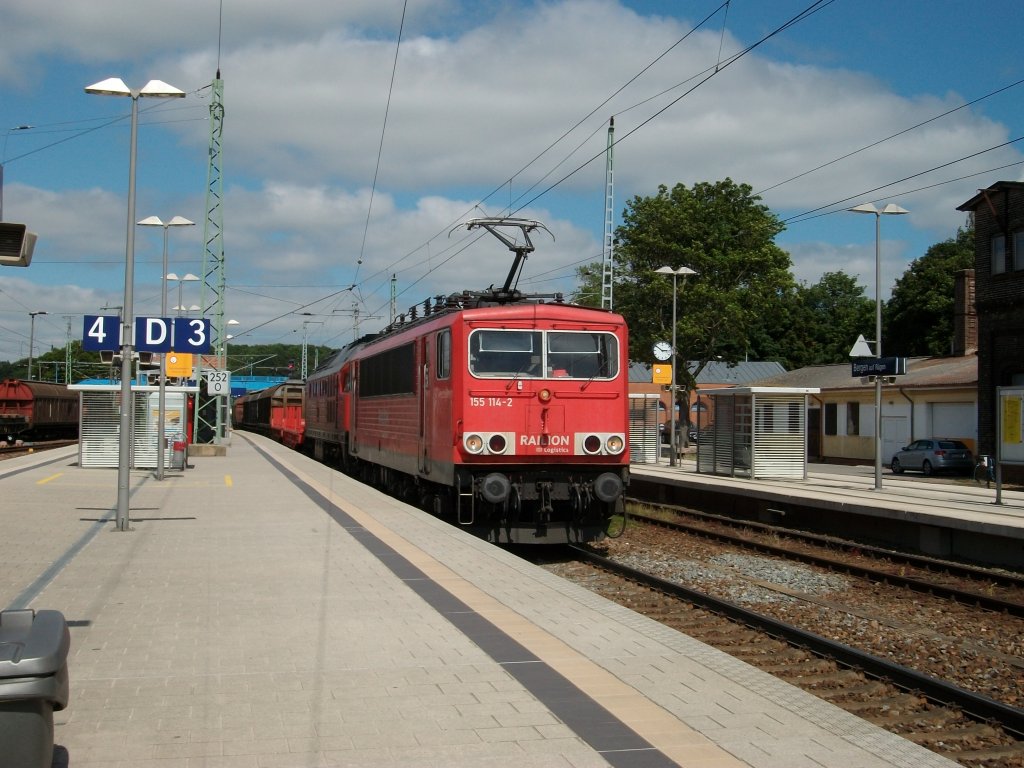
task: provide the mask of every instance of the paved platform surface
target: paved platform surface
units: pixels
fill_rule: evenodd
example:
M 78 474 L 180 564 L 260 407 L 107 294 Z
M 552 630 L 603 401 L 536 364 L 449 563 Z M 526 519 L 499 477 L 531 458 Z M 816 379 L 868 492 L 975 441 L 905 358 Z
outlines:
M 259 768 L 323 766 L 514 766 L 520 768 L 683 766 L 779 768 L 857 768 L 955 765 L 717 651 L 621 607 L 260 437 L 236 433 L 225 457 L 193 457 L 194 468 L 158 483 L 149 472 L 131 473 L 131 531 L 115 531 L 116 471 L 77 468 L 73 449 L 0 462 L 0 606 L 60 609 L 71 623 L 70 706 L 56 715 L 56 764 L 83 768 Z
M 783 480 L 720 476 L 697 472 L 695 460 L 686 457 L 675 468 L 666 464 L 634 464 L 631 468 L 632 475 L 710 488 L 718 488 L 733 494 L 757 495 L 781 499 L 801 499 L 819 502 L 823 509 L 833 508 L 896 519 L 936 525 L 1016 539 L 1024 539 L 1024 491 L 1016 488 L 997 488 L 994 482 L 990 488 L 966 478 L 954 476 L 925 477 L 916 473 L 893 474 L 886 470 L 882 478 L 882 489 L 875 489 L 874 466 L 845 466 L 811 465 L 806 479 Z

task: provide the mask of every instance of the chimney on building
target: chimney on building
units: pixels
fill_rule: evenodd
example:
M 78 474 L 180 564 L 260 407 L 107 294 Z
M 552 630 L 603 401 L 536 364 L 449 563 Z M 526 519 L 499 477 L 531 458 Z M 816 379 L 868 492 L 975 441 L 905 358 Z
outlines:
M 952 354 L 956 356 L 975 355 L 978 350 L 978 320 L 975 308 L 975 269 L 965 269 L 956 273 L 955 278 L 954 303 L 954 329 Z

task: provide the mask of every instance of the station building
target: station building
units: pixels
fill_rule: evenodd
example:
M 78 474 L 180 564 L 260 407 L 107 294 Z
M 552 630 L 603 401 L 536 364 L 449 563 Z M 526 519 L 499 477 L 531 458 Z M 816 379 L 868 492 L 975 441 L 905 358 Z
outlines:
M 995 456 L 997 435 L 997 387 L 1024 385 L 1024 254 L 1024 182 L 1001 181 L 981 190 L 956 209 L 972 214 L 975 231 L 975 305 L 977 313 L 978 365 L 978 441 L 980 452 Z M 1024 480 L 1022 467 L 1006 467 L 1008 479 Z

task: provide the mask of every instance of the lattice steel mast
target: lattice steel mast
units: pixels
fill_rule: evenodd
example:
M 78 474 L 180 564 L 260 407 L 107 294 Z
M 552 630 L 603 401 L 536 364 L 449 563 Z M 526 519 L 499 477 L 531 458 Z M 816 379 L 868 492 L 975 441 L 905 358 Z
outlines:
M 210 396 L 204 394 L 201 385 L 203 368 L 226 369 L 224 298 L 226 281 L 223 236 L 223 189 L 221 167 L 221 157 L 224 115 L 223 96 L 223 82 L 219 68 L 211 85 L 209 154 L 204 239 L 203 279 L 200 304 L 203 316 L 211 319 L 211 346 L 214 354 L 201 357 L 197 369 L 197 382 L 200 386 L 193 431 L 193 443 L 221 443 L 225 436 L 229 394 Z
M 614 179 L 613 158 L 614 136 L 614 117 L 610 117 L 607 138 L 606 161 L 606 192 L 604 230 L 604 239 L 602 257 L 602 309 L 613 310 L 613 237 L 614 211 Z

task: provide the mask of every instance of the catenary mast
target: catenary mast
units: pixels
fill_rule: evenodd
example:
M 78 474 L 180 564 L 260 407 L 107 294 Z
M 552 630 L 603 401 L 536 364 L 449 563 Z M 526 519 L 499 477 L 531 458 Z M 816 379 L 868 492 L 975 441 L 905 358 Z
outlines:
M 224 113 L 223 98 L 223 82 L 219 66 L 211 86 L 209 151 L 204 238 L 203 279 L 200 304 L 204 316 L 211 319 L 211 346 L 214 354 L 205 358 L 206 366 L 221 370 L 226 369 L 226 346 L 224 311 L 224 294 L 226 285 L 223 234 L 223 190 L 221 164 Z M 197 382 L 200 386 L 193 430 L 193 443 L 221 443 L 225 436 L 229 393 L 209 396 L 203 394 L 201 384 L 204 357 L 200 356 L 197 366 Z
M 613 310 L 613 233 L 614 211 L 614 179 L 613 158 L 614 136 L 614 117 L 610 117 L 607 138 L 606 161 L 606 194 L 604 228 L 604 237 L 602 257 L 602 309 Z

